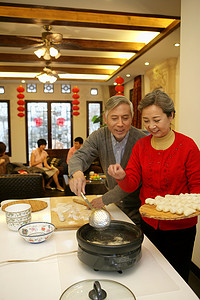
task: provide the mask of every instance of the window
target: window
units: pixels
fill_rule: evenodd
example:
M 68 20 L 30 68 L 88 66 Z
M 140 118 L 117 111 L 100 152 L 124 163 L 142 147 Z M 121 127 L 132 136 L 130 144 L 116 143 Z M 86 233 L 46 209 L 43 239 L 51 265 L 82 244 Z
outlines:
M 36 84 L 27 84 L 26 87 L 26 91 L 29 93 L 36 93 L 37 92 L 37 88 Z
M 87 136 L 91 134 L 91 133 L 101 127 L 101 122 L 94 123 L 92 120 L 94 116 L 100 117 L 102 114 L 102 101 L 94 102 L 87 101 Z
M 38 102 L 32 101 L 26 101 L 26 112 L 27 110 L 26 119 L 27 148 L 27 161 L 29 161 L 31 153 L 33 149 L 37 148 L 37 140 L 41 138 L 45 139 L 47 142 L 46 148 L 59 149 L 67 149 L 71 148 L 73 139 L 72 134 L 72 125 L 71 102 L 67 101 L 60 102 L 56 101 L 42 101 Z
M 53 84 L 44 84 L 44 93 L 53 93 L 54 92 L 54 88 Z
M 97 95 L 98 93 L 98 89 L 96 88 L 91 88 L 91 95 Z
M 71 85 L 67 84 L 61 84 L 61 93 L 71 93 Z
M 4 94 L 5 92 L 5 90 L 3 86 L 0 86 L 0 94 Z
M 11 155 L 11 149 L 10 132 L 10 102 L 7 100 L 0 100 L 0 141 L 6 144 L 6 152 L 10 157 Z

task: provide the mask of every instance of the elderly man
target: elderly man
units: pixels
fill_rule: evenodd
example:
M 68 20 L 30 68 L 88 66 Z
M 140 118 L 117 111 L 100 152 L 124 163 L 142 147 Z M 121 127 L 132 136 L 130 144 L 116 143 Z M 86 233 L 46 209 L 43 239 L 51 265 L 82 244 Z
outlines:
M 69 162 L 69 173 L 70 179 L 69 184 L 71 191 L 78 195 L 82 192 L 85 193 L 85 187 L 86 181 L 83 172 L 88 169 L 92 162 L 98 157 L 99 157 L 101 165 L 106 176 L 108 191 L 101 197 L 92 200 L 92 205 L 96 208 L 100 208 L 111 203 L 115 203 L 138 225 L 140 225 L 140 219 L 139 208 L 141 204 L 139 198 L 139 189 L 130 194 L 121 190 L 117 184 L 116 180 L 109 176 L 107 170 L 109 165 L 112 164 L 119 163 L 124 168 L 125 168 L 129 160 L 133 147 L 139 138 L 146 136 L 142 131 L 131 126 L 133 115 L 133 107 L 131 102 L 124 96 L 112 96 L 107 102 L 105 106 L 104 119 L 107 126 L 99 129 L 91 134 L 85 141 L 85 142 L 81 148 L 75 152 Z

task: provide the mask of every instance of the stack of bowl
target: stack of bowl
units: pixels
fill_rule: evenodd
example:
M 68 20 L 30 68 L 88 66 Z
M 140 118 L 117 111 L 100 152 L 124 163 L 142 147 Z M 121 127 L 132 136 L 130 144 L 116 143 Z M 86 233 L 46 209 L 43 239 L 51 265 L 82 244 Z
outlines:
M 6 216 L 6 221 L 9 229 L 15 231 L 17 231 L 21 226 L 30 222 L 31 222 L 31 206 L 30 204 L 22 203 L 18 204 L 16 204 L 8 206 L 5 208 Z

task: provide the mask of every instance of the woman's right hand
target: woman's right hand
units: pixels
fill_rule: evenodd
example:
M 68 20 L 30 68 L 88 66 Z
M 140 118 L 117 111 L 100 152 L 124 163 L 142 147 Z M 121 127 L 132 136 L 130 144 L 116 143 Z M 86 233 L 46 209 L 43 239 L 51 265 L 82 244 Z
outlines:
M 126 174 L 124 170 L 121 166 L 121 165 L 117 163 L 118 164 L 110 165 L 108 168 L 108 174 L 113 177 L 117 180 L 123 180 L 125 178 Z

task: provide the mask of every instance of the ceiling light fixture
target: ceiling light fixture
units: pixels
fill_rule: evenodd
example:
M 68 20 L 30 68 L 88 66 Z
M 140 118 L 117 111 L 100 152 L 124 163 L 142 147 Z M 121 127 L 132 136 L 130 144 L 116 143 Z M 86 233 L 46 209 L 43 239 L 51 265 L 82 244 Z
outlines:
M 130 74 L 126 74 L 126 76 L 128 79 L 131 75 Z
M 150 63 L 149 62 L 145 62 L 145 64 L 147 67 Z
M 54 83 L 57 79 L 55 76 L 47 74 L 48 73 L 42 72 L 44 73 L 41 73 L 35 77 L 41 82 L 44 83 Z
M 50 57 L 55 57 L 56 59 L 60 57 L 61 55 L 59 51 L 59 50 L 52 46 L 50 47 L 46 46 L 44 47 L 37 49 L 39 50 L 34 51 L 34 52 L 39 59 L 40 57 L 41 59 L 42 55 L 45 60 L 49 60 L 52 58 Z
M 180 43 L 175 43 L 174 45 L 175 47 L 179 47 L 180 45 Z

